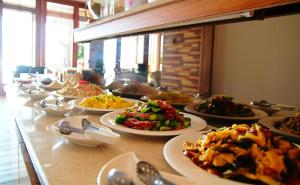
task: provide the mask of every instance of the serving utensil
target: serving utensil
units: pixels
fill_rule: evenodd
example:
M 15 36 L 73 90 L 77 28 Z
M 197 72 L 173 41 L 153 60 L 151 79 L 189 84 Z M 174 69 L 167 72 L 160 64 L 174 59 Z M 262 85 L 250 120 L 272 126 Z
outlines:
M 132 180 L 129 176 L 129 175 L 123 172 L 119 171 L 114 168 L 110 170 L 108 174 L 108 184 L 111 185 L 134 185 L 133 181 Z
M 42 100 L 40 104 L 41 108 L 46 108 L 50 106 L 59 106 L 62 102 L 60 100 L 56 99 L 55 102 L 55 104 L 51 104 L 47 103 L 47 101 L 46 100 Z
M 141 161 L 137 163 L 136 170 L 137 170 L 137 174 L 140 180 L 147 185 L 175 185 L 175 184 L 163 178 L 160 174 L 156 167 L 149 163 L 144 161 Z
M 83 118 L 81 122 L 81 125 L 84 130 L 86 130 L 90 129 L 95 131 L 99 131 L 100 129 L 100 128 L 92 124 L 88 119 L 84 118 Z
M 85 130 L 78 128 L 72 127 L 68 121 L 63 120 L 59 122 L 58 125 L 58 126 L 60 133 L 68 135 L 72 133 L 73 132 L 83 134 L 85 133 Z
M 98 140 L 108 144 L 114 144 L 118 143 L 120 139 L 120 135 L 110 130 L 109 128 L 102 126 L 102 128 L 94 125 L 88 119 L 84 118 L 81 120 L 81 124 L 82 128 L 85 132 L 90 138 Z

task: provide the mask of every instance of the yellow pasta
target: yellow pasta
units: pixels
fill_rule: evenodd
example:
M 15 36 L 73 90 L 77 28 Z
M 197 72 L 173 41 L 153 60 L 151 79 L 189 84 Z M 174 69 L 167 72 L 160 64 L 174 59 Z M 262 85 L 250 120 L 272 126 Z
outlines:
M 134 102 L 130 102 L 118 96 L 103 94 L 101 94 L 101 95 L 89 97 L 82 100 L 80 104 L 81 106 L 86 107 L 95 108 L 112 109 L 123 108 L 127 108 L 133 106 Z

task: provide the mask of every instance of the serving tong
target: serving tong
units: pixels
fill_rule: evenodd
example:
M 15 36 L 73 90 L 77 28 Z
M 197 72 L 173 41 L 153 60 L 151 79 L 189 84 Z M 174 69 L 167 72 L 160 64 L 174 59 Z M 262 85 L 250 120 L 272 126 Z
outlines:
M 62 101 L 58 99 L 56 99 L 55 102 L 55 104 L 47 103 L 47 100 L 41 100 L 40 104 L 41 108 L 46 108 L 52 106 L 58 106 L 64 103 L 62 102 L 64 101 Z
M 81 124 L 82 128 L 78 128 L 72 127 L 70 123 L 67 121 L 63 120 L 58 123 L 58 127 L 60 132 L 63 134 L 69 135 L 70 134 L 73 132 L 81 134 L 83 134 L 89 129 L 93 130 L 94 131 L 99 131 L 100 129 L 100 128 L 92 124 L 88 119 L 84 118 L 81 120 Z
M 175 184 L 167 180 L 161 176 L 159 172 L 155 166 L 145 161 L 139 161 L 136 165 L 136 172 L 138 177 L 144 184 L 149 185 L 175 185 Z M 129 175 L 121 171 L 119 171 L 114 168 L 113 169 L 109 171 L 108 178 L 108 184 L 111 185 L 134 185 L 134 183 L 130 177 L 129 176 Z
M 120 140 L 120 135 L 114 132 L 108 128 L 102 126 L 102 128 L 95 125 L 87 119 L 85 118 L 84 117 L 81 121 L 81 128 L 78 128 L 71 126 L 70 122 L 63 120 L 59 122 L 57 126 L 58 126 L 59 132 L 62 134 L 69 135 L 74 132 L 74 133 L 85 134 L 91 139 L 94 140 L 98 140 L 104 143 L 109 144 L 115 144 L 119 142 Z
M 257 106 L 263 108 L 270 108 L 274 109 L 283 110 L 293 111 L 295 110 L 295 106 L 285 105 L 281 104 L 277 104 L 271 103 L 265 100 L 260 100 L 262 101 L 252 101 L 251 100 L 250 105 L 255 106 Z

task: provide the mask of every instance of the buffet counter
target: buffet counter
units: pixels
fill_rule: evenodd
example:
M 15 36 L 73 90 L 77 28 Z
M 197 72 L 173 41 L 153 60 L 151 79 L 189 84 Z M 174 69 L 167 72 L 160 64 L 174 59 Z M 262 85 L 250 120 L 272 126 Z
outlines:
M 35 170 L 41 184 L 49 184 L 53 185 L 70 184 L 74 185 L 79 184 L 96 184 L 96 180 L 99 172 L 105 163 L 117 156 L 129 152 L 134 152 L 140 160 L 145 160 L 155 165 L 159 170 L 176 174 L 176 173 L 168 164 L 165 160 L 163 154 L 163 150 L 164 144 L 172 137 L 154 137 L 140 136 L 131 134 L 127 134 L 119 132 L 121 136 L 121 141 L 115 145 L 108 145 L 104 144 L 95 148 L 78 146 L 70 143 L 63 138 L 55 134 L 51 129 L 51 124 L 65 117 L 50 116 L 46 116 L 33 107 L 34 102 L 23 96 L 17 88 L 12 86 L 6 86 L 6 92 L 8 101 L 13 110 L 17 125 L 24 141 Z M 89 114 L 88 119 L 96 123 L 100 123 L 98 114 Z M 68 116 L 79 115 L 87 115 L 87 113 L 80 110 L 74 110 Z

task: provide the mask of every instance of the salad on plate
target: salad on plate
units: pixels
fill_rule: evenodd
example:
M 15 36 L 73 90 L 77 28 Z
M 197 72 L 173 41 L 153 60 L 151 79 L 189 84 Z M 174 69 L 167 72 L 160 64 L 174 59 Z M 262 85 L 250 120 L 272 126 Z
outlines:
M 148 102 L 141 103 L 137 106 L 131 109 L 127 109 L 127 110 L 119 114 L 118 115 L 115 120 L 115 123 L 130 128 L 142 130 L 161 131 L 178 130 L 186 128 L 191 126 L 191 119 L 187 117 L 184 117 L 184 115 L 176 110 L 176 109 L 165 101 L 157 100 L 148 100 Z

